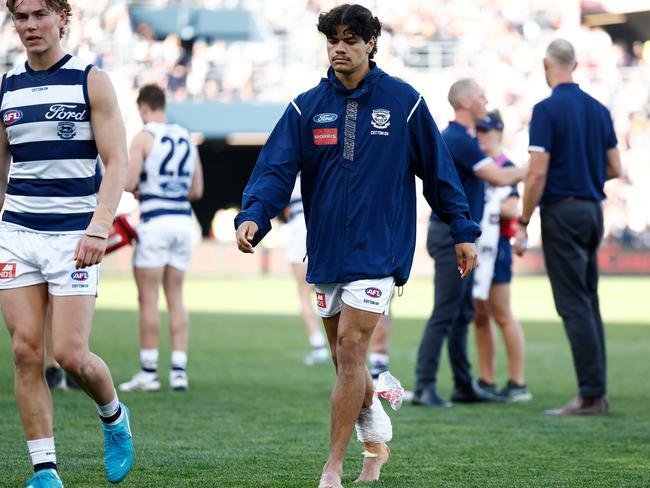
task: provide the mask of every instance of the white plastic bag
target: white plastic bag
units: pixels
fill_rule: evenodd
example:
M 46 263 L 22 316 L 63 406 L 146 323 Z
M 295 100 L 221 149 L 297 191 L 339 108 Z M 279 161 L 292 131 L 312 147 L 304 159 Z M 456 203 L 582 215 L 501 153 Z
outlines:
M 397 411 L 401 407 L 404 394 L 404 389 L 399 380 L 392 375 L 389 371 L 387 371 L 380 374 L 377 381 L 376 389 L 375 389 L 378 396 L 383 398 L 389 402 L 393 410 Z

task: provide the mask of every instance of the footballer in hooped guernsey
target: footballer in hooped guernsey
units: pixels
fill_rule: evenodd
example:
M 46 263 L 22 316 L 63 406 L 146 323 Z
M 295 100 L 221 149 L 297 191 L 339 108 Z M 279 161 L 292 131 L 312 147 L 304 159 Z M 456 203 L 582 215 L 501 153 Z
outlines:
M 120 391 L 158 391 L 161 387 L 157 371 L 159 350 L 160 320 L 158 309 L 159 287 L 163 286 L 167 302 L 172 350 L 169 383 L 174 392 L 188 390 L 187 362 L 188 334 L 188 315 L 183 302 L 183 286 L 185 273 L 191 261 L 193 246 L 193 224 L 190 201 L 201 199 L 203 192 L 203 173 L 198 153 L 187 130 L 176 124 L 167 123 L 165 111 L 166 102 L 164 90 L 155 85 L 146 85 L 140 89 L 137 101 L 140 114 L 145 126 L 133 139 L 129 152 L 129 165 L 126 190 L 134 193 L 140 201 L 140 222 L 137 228 L 138 239 L 136 244 L 133 261 L 135 279 L 138 288 L 140 316 L 139 323 L 141 343 L 140 358 L 141 370 L 130 380 L 120 385 Z
M 0 306 L 11 336 L 16 371 L 15 395 L 35 473 L 25 486 L 54 488 L 64 486 L 58 473 L 53 428 L 53 405 L 44 377 L 44 321 L 48 299 L 52 304 L 52 337 L 55 360 L 77 381 L 96 404 L 104 434 L 104 469 L 109 482 L 120 483 L 131 470 L 134 455 L 128 408 L 119 401 L 107 364 L 89 351 L 88 341 L 94 312 L 99 270 L 117 205 L 123 190 L 127 167 L 125 132 L 115 93 L 108 75 L 64 52 L 60 43 L 72 12 L 68 0 L 7 0 L 16 32 L 27 52 L 27 61 L 4 75 L 0 87 L 0 163 L 11 165 L 0 223 Z M 96 162 L 99 155 L 107 168 L 97 194 L 95 186 Z

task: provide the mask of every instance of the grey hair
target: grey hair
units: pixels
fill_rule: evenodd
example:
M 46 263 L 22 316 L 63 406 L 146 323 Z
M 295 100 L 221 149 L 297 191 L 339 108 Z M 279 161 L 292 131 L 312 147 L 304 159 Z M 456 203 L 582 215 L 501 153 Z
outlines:
M 572 44 L 568 41 L 564 39 L 556 39 L 549 44 L 546 51 L 546 57 L 555 64 L 566 67 L 573 68 L 576 63 L 576 59 L 575 50 Z
M 455 110 L 459 108 L 462 102 L 466 99 L 471 97 L 478 83 L 474 79 L 468 78 L 457 80 L 451 87 L 448 94 L 448 101 Z

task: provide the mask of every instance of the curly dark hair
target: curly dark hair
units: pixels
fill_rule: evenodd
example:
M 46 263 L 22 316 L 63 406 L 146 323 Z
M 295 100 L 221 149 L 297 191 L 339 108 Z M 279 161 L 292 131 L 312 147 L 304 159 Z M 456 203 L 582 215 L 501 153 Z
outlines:
M 70 5 L 68 0 L 44 0 L 45 6 L 54 12 L 58 13 L 62 11 L 66 11 L 67 17 L 66 26 L 60 29 L 60 38 L 63 38 L 66 32 L 67 26 L 69 20 L 72 15 L 72 9 Z M 17 7 L 21 2 L 21 0 L 6 0 L 6 6 L 10 13 L 14 14 Z
M 381 34 L 381 29 L 382 25 L 378 18 L 373 16 L 370 10 L 358 4 L 343 4 L 319 15 L 317 27 L 319 32 L 323 33 L 328 38 L 336 36 L 336 32 L 337 26 L 347 26 L 346 32 L 361 37 L 367 43 L 371 38 L 375 37 L 375 44 L 373 49 L 369 56 L 371 60 L 376 53 L 378 44 L 377 39 Z

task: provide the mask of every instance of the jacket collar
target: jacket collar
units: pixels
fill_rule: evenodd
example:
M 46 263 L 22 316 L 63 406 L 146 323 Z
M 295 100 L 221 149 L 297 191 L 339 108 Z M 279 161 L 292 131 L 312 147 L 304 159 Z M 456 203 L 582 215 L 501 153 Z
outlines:
M 348 98 L 358 98 L 367 93 L 370 87 L 377 79 L 386 74 L 379 68 L 378 68 L 375 62 L 370 61 L 370 72 L 365 75 L 356 88 L 351 90 L 345 87 L 336 76 L 334 70 L 330 67 L 328 70 L 326 78 L 322 78 L 322 82 L 329 83 L 338 91 L 339 91 Z

